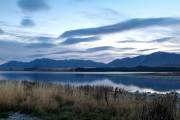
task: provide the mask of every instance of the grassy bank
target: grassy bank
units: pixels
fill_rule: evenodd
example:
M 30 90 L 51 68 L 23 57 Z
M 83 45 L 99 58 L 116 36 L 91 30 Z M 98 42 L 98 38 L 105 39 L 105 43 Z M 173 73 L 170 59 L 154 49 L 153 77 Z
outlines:
M 11 111 L 24 113 L 34 115 L 46 120 L 180 120 L 179 100 L 177 94 L 173 93 L 164 95 L 150 94 L 130 93 L 118 88 L 114 89 L 110 87 L 96 86 L 97 87 L 88 86 L 78 87 L 66 86 L 54 84 L 48 84 L 28 82 L 6 81 L 0 81 L 0 117 Z

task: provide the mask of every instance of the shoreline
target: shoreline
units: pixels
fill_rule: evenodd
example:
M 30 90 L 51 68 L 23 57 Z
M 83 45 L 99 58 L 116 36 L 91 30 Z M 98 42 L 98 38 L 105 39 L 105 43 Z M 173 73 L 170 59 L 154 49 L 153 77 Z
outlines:
M 103 72 L 99 71 L 95 72 L 97 71 L 52 71 L 36 70 L 31 70 L 33 71 L 27 70 L 0 70 L 0 72 L 11 72 L 9 73 L 13 72 L 18 73 L 18 72 L 29 73 L 49 73 L 47 72 L 52 73 L 67 74 L 101 74 L 99 75 L 103 74 L 118 75 L 118 74 L 123 75 L 130 74 L 134 75 L 133 74 L 137 75 L 135 74 L 146 75 L 152 75 L 157 76 L 155 75 L 164 76 L 180 76 L 180 72 L 166 71 L 168 72 L 158 71 L 160 72 L 154 71 L 101 71 Z

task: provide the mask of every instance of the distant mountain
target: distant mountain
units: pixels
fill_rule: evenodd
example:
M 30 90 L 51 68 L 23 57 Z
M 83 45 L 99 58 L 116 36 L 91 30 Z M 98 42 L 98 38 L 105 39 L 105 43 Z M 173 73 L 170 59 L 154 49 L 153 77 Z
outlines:
M 141 67 L 180 67 L 180 54 L 172 53 L 160 52 L 156 52 L 148 55 L 143 55 L 132 58 L 117 59 L 107 64 L 96 62 L 89 60 L 61 60 L 43 59 L 37 59 L 33 61 L 29 62 L 25 62 L 13 61 L 8 62 L 4 64 L 0 65 L 0 69 L 20 69 L 35 68 L 50 69 L 73 68 L 105 68 L 112 67 L 117 68 L 124 67 L 128 68 Z
M 139 56 L 132 58 L 117 59 L 113 61 L 108 64 L 109 67 L 136 67 L 140 66 L 149 67 L 180 67 L 180 54 L 173 53 L 159 52 L 154 52 L 156 53 L 151 53 L 153 54 Z
M 92 61 L 88 60 L 60 60 L 44 59 L 36 59 L 36 60 L 29 62 L 25 62 L 11 61 L 1 65 L 0 68 L 3 69 L 17 69 L 34 68 L 69 68 L 86 67 L 101 67 L 105 65 L 105 64 Z

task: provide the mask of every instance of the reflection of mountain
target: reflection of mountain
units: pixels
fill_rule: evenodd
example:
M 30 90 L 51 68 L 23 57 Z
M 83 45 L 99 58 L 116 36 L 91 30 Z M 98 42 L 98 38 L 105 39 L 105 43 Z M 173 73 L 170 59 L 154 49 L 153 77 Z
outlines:
M 160 92 L 158 93 L 167 92 L 165 91 L 157 91 L 150 88 L 143 88 L 133 85 L 125 85 L 121 83 L 116 83 L 108 79 L 103 79 L 105 80 L 98 80 L 90 82 L 77 83 L 73 83 L 73 85 L 78 86 L 83 86 L 87 85 L 94 86 L 108 86 L 116 88 L 116 87 L 126 90 L 130 92 L 137 92 L 135 91 L 144 92 L 148 92 L 155 93 L 153 92 L 157 93 Z
M 71 68 L 104 68 L 109 69 L 109 67 L 117 68 L 124 67 L 131 68 L 140 66 L 147 67 L 180 67 L 180 54 L 170 53 L 161 52 L 157 52 L 149 55 L 144 55 L 132 58 L 117 59 L 107 64 L 100 63 L 88 60 L 59 60 L 43 59 L 39 59 L 29 62 L 25 62 L 11 61 L 0 66 L 1 69 L 26 69 L 30 70 L 39 69 L 56 69 L 58 70 L 66 68 L 66 71 L 68 67 L 69 69 L 67 70 L 74 70 Z
M 67 74 L 61 73 L 49 73 L 47 72 L 43 73 L 23 72 L 8 72 L 4 73 L 0 73 L 0 78 L 2 78 L 6 80 L 28 80 L 46 82 L 54 82 L 68 84 L 74 84 L 72 85 L 79 84 L 90 84 L 99 82 L 98 84 L 102 83 L 102 85 L 104 85 L 106 84 L 99 81 L 102 81 L 107 80 L 111 81 L 113 86 L 118 85 L 131 86 L 135 86 L 139 88 L 147 89 L 151 89 L 156 91 L 160 91 L 179 90 L 180 88 L 180 83 L 179 79 L 180 77 L 176 76 L 170 77 L 169 79 L 166 75 L 166 77 L 161 77 L 148 75 L 132 74 L 125 74 L 127 75 L 119 74 L 114 75 L 110 74 L 109 75 L 105 74 L 85 74 L 65 73 Z

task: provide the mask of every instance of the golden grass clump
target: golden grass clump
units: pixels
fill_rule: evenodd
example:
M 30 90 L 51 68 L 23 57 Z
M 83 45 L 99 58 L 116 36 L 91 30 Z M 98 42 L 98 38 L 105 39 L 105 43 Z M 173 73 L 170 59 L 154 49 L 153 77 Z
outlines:
M 0 84 L 0 106 L 8 106 L 10 107 L 18 103 L 18 101 L 19 101 L 23 100 L 25 96 L 25 92 L 24 87 L 21 83 L 22 82 L 11 82 L 1 81 Z
M 173 93 L 164 95 L 152 94 L 130 93 L 122 89 L 102 86 L 82 86 L 76 87 L 67 85 L 38 83 L 34 82 L 20 81 L 0 81 L 0 113 L 10 111 L 17 111 L 37 115 L 45 119 L 52 120 L 50 119 L 59 120 L 63 119 L 72 120 L 90 119 L 97 120 L 116 120 L 120 119 L 133 120 L 135 119 L 140 120 L 152 119 L 154 120 L 162 118 L 167 119 L 178 120 L 180 111 L 176 108 L 179 106 L 179 102 L 177 98 L 177 94 Z

